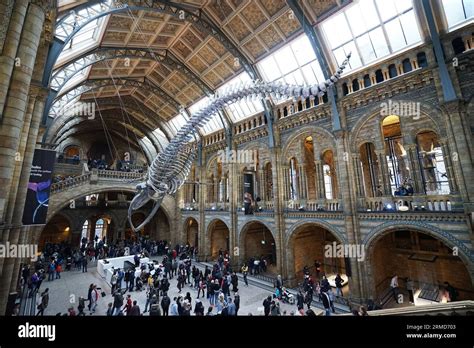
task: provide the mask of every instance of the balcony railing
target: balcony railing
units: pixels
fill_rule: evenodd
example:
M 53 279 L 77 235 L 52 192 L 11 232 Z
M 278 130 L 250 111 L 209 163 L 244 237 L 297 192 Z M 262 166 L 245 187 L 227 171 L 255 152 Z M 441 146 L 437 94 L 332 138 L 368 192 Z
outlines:
M 91 175 L 91 173 L 87 173 L 83 175 L 82 175 L 52 184 L 51 187 L 51 193 L 55 193 L 63 191 L 67 189 L 68 189 L 82 185 L 85 183 L 89 182 Z
M 461 201 L 461 197 L 456 195 L 418 195 L 414 196 L 378 197 L 369 197 L 365 198 L 365 207 L 363 207 L 359 210 L 366 211 L 378 212 L 381 211 L 461 211 L 462 209 L 459 203 Z

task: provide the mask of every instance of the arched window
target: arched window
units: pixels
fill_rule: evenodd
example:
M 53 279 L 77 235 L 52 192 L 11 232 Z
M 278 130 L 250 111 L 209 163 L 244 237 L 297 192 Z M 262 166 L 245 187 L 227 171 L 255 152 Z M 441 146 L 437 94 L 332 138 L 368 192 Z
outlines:
M 371 80 L 369 74 L 365 74 L 367 75 L 364 75 L 364 88 L 370 87 L 371 85 Z
M 84 223 L 82 228 L 81 239 L 80 243 L 82 243 L 82 241 L 84 238 L 88 239 L 89 237 L 89 220 L 86 220 Z
M 324 166 L 323 164 L 324 179 L 325 191 L 326 199 L 333 199 L 332 184 L 332 178 L 331 169 L 329 165 L 325 164 Z
M 379 179 L 379 167 L 375 150 L 374 144 L 370 143 L 366 143 L 362 145 L 361 144 L 359 153 L 360 157 L 361 166 L 363 175 L 362 176 L 363 184 L 365 195 L 371 197 L 375 197 L 381 195 Z
M 382 129 L 384 137 L 385 151 L 387 162 L 391 188 L 393 195 L 399 195 L 403 185 L 410 183 L 410 176 L 407 153 L 404 147 L 400 124 L 400 118 L 394 114 L 389 116 L 385 117 L 382 123 Z
M 322 159 L 323 161 L 323 174 L 325 190 L 325 195 L 326 199 L 334 199 L 338 196 L 336 175 L 334 157 L 332 150 L 328 150 L 323 153 Z
M 290 177 L 290 199 L 293 200 L 297 200 L 298 198 L 298 187 L 297 166 L 297 162 L 295 158 L 291 158 L 290 163 L 289 173 Z
M 96 221 L 95 230 L 95 237 L 98 237 L 99 240 L 101 240 L 106 237 L 106 225 L 104 219 L 101 218 Z
M 416 134 L 418 155 L 423 183 L 426 194 L 449 194 L 450 192 L 447 172 L 444 161 L 443 152 L 436 133 L 430 131 Z
M 389 72 L 389 77 L 392 78 L 396 77 L 397 75 L 397 70 L 395 64 L 390 64 L 388 68 Z
M 404 73 L 408 73 L 408 72 L 412 71 L 412 66 L 409 58 L 407 58 L 402 61 L 403 71 Z

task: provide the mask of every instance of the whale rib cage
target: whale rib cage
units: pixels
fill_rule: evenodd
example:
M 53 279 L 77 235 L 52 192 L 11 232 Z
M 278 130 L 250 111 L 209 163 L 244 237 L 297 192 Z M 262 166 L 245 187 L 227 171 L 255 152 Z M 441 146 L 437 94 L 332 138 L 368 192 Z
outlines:
M 197 143 L 190 143 L 198 129 L 202 127 L 220 110 L 227 106 L 245 98 L 254 97 L 266 98 L 270 96 L 280 98 L 292 98 L 296 100 L 300 98 L 319 97 L 327 93 L 328 88 L 338 81 L 350 58 L 350 53 L 334 74 L 324 82 L 309 86 L 301 86 L 275 82 L 269 83 L 257 80 L 231 89 L 221 96 L 213 96 L 205 107 L 193 114 L 189 121 L 178 131 L 176 136 L 172 139 L 166 148 L 155 157 L 148 170 L 147 176 L 145 181 L 137 185 L 137 192 L 130 205 L 128 212 L 128 219 L 131 227 L 135 232 L 141 230 L 152 218 L 156 213 L 165 195 L 173 195 L 184 183 L 190 171 L 197 152 Z M 136 228 L 132 222 L 132 213 L 151 200 L 155 202 L 153 209 L 143 222 Z

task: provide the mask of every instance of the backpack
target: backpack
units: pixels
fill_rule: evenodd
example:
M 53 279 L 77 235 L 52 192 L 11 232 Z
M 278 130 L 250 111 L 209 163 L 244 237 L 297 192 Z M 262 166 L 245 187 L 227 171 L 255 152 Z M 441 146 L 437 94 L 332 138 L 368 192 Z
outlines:
M 221 312 L 222 317 L 223 316 L 227 316 L 229 315 L 228 312 L 228 307 L 224 307 Z

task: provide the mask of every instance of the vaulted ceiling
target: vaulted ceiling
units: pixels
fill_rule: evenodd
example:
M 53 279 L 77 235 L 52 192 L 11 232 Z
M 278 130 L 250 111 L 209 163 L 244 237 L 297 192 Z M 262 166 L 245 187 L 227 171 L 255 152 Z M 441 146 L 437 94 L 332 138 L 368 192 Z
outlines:
M 151 128 L 172 118 L 179 113 L 179 106 L 187 108 L 245 70 L 242 60 L 246 60 L 255 71 L 254 64 L 303 32 L 301 27 L 285 0 L 186 0 L 177 2 L 161 1 L 152 1 L 170 5 L 170 9 L 181 9 L 196 16 L 197 20 L 184 19 L 183 12 L 155 11 L 143 8 L 148 1 L 121 1 L 131 6 L 139 6 L 143 9 L 120 11 L 109 15 L 105 21 L 105 28 L 100 34 L 98 45 L 88 51 L 92 52 L 101 48 L 138 48 L 146 52 L 154 52 L 168 56 L 180 66 L 185 68 L 178 68 L 158 59 L 131 56 L 100 60 L 92 65 L 86 77 L 87 80 L 104 79 L 112 79 L 113 83 L 81 94 L 81 100 L 126 97 L 135 99 L 141 106 L 134 111 L 147 110 L 146 119 L 155 112 L 156 118 L 143 127 L 135 127 L 140 136 L 145 128 Z M 313 24 L 341 7 L 341 0 L 298 0 L 306 15 Z M 146 81 L 164 92 L 159 94 L 147 88 L 114 83 L 119 78 Z M 59 19 L 78 6 L 85 6 L 85 1 L 67 1 L 59 1 Z M 60 63 L 64 66 L 76 59 L 74 57 Z M 61 95 L 75 86 L 68 86 L 58 93 Z M 200 19 L 210 24 L 211 28 L 201 25 Z M 101 1 L 90 1 L 86 3 L 91 6 Z M 76 127 L 83 127 L 82 123 L 77 123 Z

